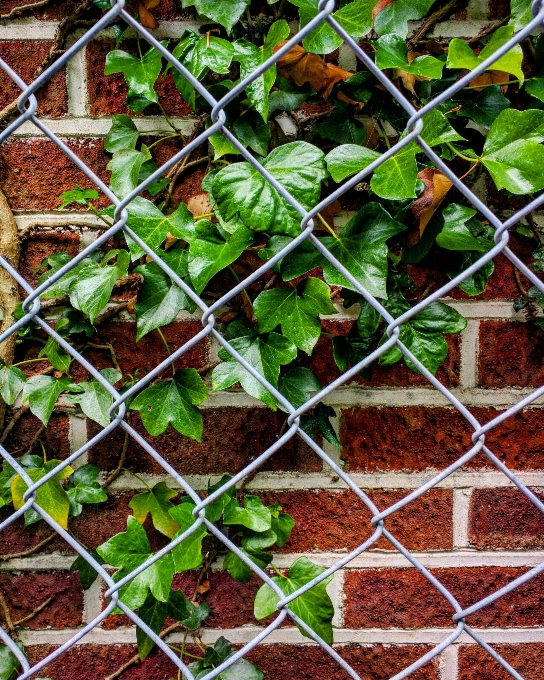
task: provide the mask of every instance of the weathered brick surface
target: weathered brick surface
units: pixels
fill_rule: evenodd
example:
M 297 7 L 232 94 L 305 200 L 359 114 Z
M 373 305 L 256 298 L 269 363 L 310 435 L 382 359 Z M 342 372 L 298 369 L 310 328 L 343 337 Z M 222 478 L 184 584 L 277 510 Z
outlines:
M 452 625 L 453 608 L 441 594 L 416 569 L 370 569 L 347 572 L 345 576 L 345 626 L 357 628 L 414 628 Z M 468 624 L 479 627 L 539 626 L 542 622 L 542 608 L 544 604 L 544 576 L 538 576 L 486 607 L 466 618 Z M 457 598 L 462 607 L 467 607 L 495 592 L 523 574 L 528 569 L 488 567 L 484 568 L 465 568 L 431 569 L 432 574 Z
M 126 106 L 127 88 L 123 74 L 104 75 L 104 68 L 107 53 L 114 49 L 114 42 L 107 40 L 98 40 L 90 43 L 87 49 L 88 89 L 92 115 L 110 115 L 120 113 L 131 113 Z M 174 84 L 172 74 L 160 75 L 156 82 L 155 89 L 167 114 L 175 116 L 184 116 L 190 113 L 190 108 L 181 96 Z M 122 49 L 137 55 L 137 48 L 136 41 L 123 41 Z M 156 105 L 151 105 L 145 111 L 145 115 L 160 115 L 160 108 Z M 146 49 L 144 41 L 142 43 L 142 52 Z
M 342 409 L 341 438 L 344 447 L 341 454 L 352 470 L 423 470 L 427 468 L 443 469 L 452 463 L 472 447 L 471 435 L 473 431 L 464 418 L 455 409 L 418 407 L 375 407 Z M 491 430 L 486 436 L 486 442 L 492 452 L 511 469 L 544 469 L 543 440 L 544 411 L 540 409 L 529 409 L 515 415 Z M 500 415 L 500 410 L 485 408 L 471 408 L 472 412 L 480 422 L 485 423 Z M 482 454 L 478 454 L 466 467 L 473 468 L 490 467 L 492 463 Z
M 512 676 L 499 665 L 493 658 L 477 645 L 461 645 L 459 651 L 459 680 L 509 680 Z M 525 644 L 494 644 L 493 648 L 517 671 L 523 676 L 524 680 L 541 680 L 544 664 L 544 644 L 532 643 Z
M 48 628 L 62 628 L 78 626 L 82 621 L 83 605 L 83 595 L 78 575 L 72 572 L 54 572 L 45 573 L 0 574 L 0 590 L 4 596 L 13 623 L 20 621 L 30 615 L 51 597 L 51 601 L 45 607 L 21 625 L 32 630 L 38 630 Z M 5 613 L 0 609 L 0 622 L 5 623 Z
M 335 492 L 329 491 L 297 491 L 293 492 L 270 492 L 265 496 L 268 502 L 278 501 L 287 513 L 292 515 L 297 522 L 283 552 L 310 552 L 316 550 L 354 549 L 372 535 L 370 510 L 350 491 Z M 385 521 L 385 527 L 410 550 L 452 549 L 452 493 L 448 490 L 432 490 L 393 515 Z M 381 511 L 407 496 L 408 491 L 368 491 L 369 498 Z M 371 549 L 393 549 L 389 541 L 381 538 Z
M 478 370 L 478 381 L 480 386 L 488 388 L 513 387 L 535 387 L 541 385 L 544 381 L 544 331 L 532 323 L 525 323 L 501 321 L 482 321 L 480 327 Z
M 69 421 L 67 415 L 60 413 L 53 413 L 48 426 L 40 438 L 50 459 L 56 458 L 64 460 L 70 453 L 69 430 Z M 18 456 L 25 454 L 32 440 L 41 426 L 41 422 L 31 413 L 27 411 L 19 420 L 8 436 L 4 445 L 9 452 Z M 37 449 L 32 453 L 39 453 L 39 444 Z
M 40 267 L 44 259 L 58 252 L 64 252 L 73 257 L 80 251 L 80 234 L 76 232 L 66 231 L 39 231 L 34 233 L 22 243 L 18 270 L 31 285 L 36 286 L 40 275 L 43 271 L 37 271 Z
M 0 186 L 13 210 L 43 210 L 56 209 L 60 204 L 57 198 L 62 192 L 73 189 L 76 183 L 85 188 L 94 188 L 92 182 L 68 160 L 64 153 L 50 141 L 39 139 L 19 139 L 10 141 L 0 148 Z M 69 140 L 67 144 L 98 176 L 107 181 L 109 174 L 106 170 L 108 159 L 102 152 L 102 141 L 97 139 Z M 103 204 L 107 205 L 104 197 Z
M 52 43 L 46 42 L 0 42 L 0 57 L 27 83 L 32 82 L 37 68 L 50 50 Z M 38 103 L 37 116 L 57 117 L 64 115 L 67 111 L 67 97 L 65 69 L 60 69 L 37 94 Z M 21 95 L 21 91 L 4 72 L 2 78 L 2 87 L 0 91 L 0 109 L 9 105 Z M 4 2 L 1 11 L 4 13 Z
M 145 431 L 138 416 L 132 416 L 133 425 L 142 436 L 152 443 L 156 450 L 181 474 L 218 474 L 224 472 L 232 474 L 242 469 L 274 443 L 284 423 L 286 415 L 261 408 L 245 408 L 224 407 L 215 409 L 203 409 L 204 429 L 202 442 L 197 442 L 181 435 L 171 428 L 158 437 L 151 438 Z M 302 472 L 314 472 L 322 469 L 322 463 L 315 453 L 298 437 L 293 437 L 276 453 L 262 465 L 261 470 L 296 470 Z M 116 467 L 123 444 L 124 434 L 117 430 L 93 447 L 89 453 L 89 460 L 107 470 L 112 470 Z M 164 473 L 164 469 L 130 438 L 127 454 L 126 466 L 135 472 Z M 99 428 L 94 424 L 89 422 L 89 435 L 95 435 Z
M 480 549 L 532 549 L 544 547 L 544 514 L 517 489 L 477 489 L 472 492 L 471 498 L 469 522 L 469 541 L 476 547 Z M 540 498 L 544 499 L 543 492 L 536 492 Z

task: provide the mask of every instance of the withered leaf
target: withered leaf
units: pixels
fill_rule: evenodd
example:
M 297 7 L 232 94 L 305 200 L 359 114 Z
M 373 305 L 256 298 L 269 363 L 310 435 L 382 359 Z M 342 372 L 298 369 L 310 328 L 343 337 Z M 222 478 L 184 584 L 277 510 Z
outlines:
M 160 4 L 161 0 L 140 0 L 138 4 L 138 8 L 139 18 L 141 23 L 144 27 L 154 29 L 158 28 L 158 23 L 153 16 L 149 10 L 156 8 Z
M 440 170 L 432 168 L 426 168 L 418 173 L 417 178 L 423 181 L 425 188 L 423 192 L 415 202 L 411 205 L 411 211 L 415 219 L 414 225 L 409 231 L 407 237 L 407 242 L 409 247 L 413 247 L 420 240 L 429 221 L 442 202 L 452 185 L 452 183 Z

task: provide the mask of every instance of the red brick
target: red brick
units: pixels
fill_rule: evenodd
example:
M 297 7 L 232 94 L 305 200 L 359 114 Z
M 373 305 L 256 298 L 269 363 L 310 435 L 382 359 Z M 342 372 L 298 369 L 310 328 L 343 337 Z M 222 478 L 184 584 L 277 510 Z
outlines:
M 424 470 L 428 468 L 444 469 L 472 447 L 471 435 L 473 431 L 464 418 L 455 409 L 419 407 L 376 407 L 343 409 L 340 437 L 344 447 L 341 454 L 352 470 L 376 471 L 381 470 Z M 544 412 L 540 409 L 529 409 L 506 420 L 486 435 L 486 442 L 493 453 L 512 469 L 544 469 L 543 447 L 544 443 Z M 489 408 L 472 408 L 472 412 L 481 423 L 488 422 L 500 414 L 499 410 Z M 493 466 L 483 454 L 478 454 L 466 467 L 474 469 Z
M 223 407 L 219 408 L 202 409 L 204 424 L 203 438 L 201 443 L 181 435 L 171 428 L 158 437 L 152 437 L 146 433 L 138 416 L 134 414 L 131 418 L 135 428 L 180 474 L 203 474 L 236 473 L 262 453 L 275 442 L 285 420 L 285 414 L 261 408 L 245 408 Z M 322 462 L 299 437 L 295 436 L 261 466 L 262 471 L 296 470 L 302 472 L 314 472 L 322 469 Z M 89 460 L 107 471 L 115 469 L 123 445 L 124 437 L 123 431 L 117 430 L 92 448 L 89 453 Z M 136 472 L 164 473 L 164 469 L 130 438 L 125 466 Z M 99 428 L 89 421 L 89 436 L 95 435 Z
M 50 50 L 52 43 L 31 41 L 33 42 L 0 42 L 0 56 L 27 84 L 33 80 L 37 68 Z M 45 86 L 37 94 L 38 103 L 37 116 L 59 117 L 67 113 L 67 95 L 65 69 L 56 72 Z M 9 105 L 21 95 L 21 89 L 3 72 L 3 86 L 0 92 L 0 109 Z
M 55 572 L 53 573 L 38 573 L 4 574 L 0 575 L 0 590 L 3 594 L 10 612 L 11 619 L 15 623 L 27 617 L 51 597 L 52 601 L 42 609 L 34 616 L 22 624 L 26 628 L 37 630 L 48 628 L 58 628 L 74 627 L 82 623 L 83 603 L 83 595 L 78 575 L 72 572 Z M 0 621 L 5 622 L 5 618 L 2 610 L 0 610 Z
M 56 2 L 41 8 L 37 8 L 30 11 L 26 11 L 13 18 L 31 17 L 33 19 L 48 21 L 60 19 L 68 15 L 76 9 L 80 3 L 78 0 L 60 0 L 58 3 Z M 18 0 L 3 0 L 2 5 L 2 14 L 7 13 L 14 9 L 23 6 Z M 102 14 L 97 8 L 94 13 L 96 18 Z
M 349 628 L 397 628 L 440 627 L 452 625 L 453 606 L 415 569 L 370 569 L 347 572 L 345 576 L 345 625 Z M 481 610 L 467 617 L 467 624 L 480 627 L 538 626 L 542 624 L 542 608 L 544 604 L 544 575 L 540 575 Z M 485 568 L 434 569 L 430 571 L 458 600 L 462 607 L 468 607 L 503 587 L 524 573 L 526 569 L 489 567 Z
M 459 649 L 459 680 L 510 680 L 512 676 L 484 650 L 477 645 L 461 645 Z M 516 670 L 522 675 L 525 680 L 541 680 L 544 666 L 544 644 L 528 643 L 526 644 L 493 644 L 492 647 Z
M 121 113 L 131 113 L 126 106 L 127 88 L 123 74 L 104 75 L 104 68 L 107 53 L 115 48 L 114 41 L 106 40 L 92 41 L 87 48 L 88 88 L 92 115 L 109 115 Z M 192 111 L 183 99 L 174 84 L 172 74 L 170 73 L 166 76 L 160 75 L 156 82 L 155 89 L 163 106 L 168 115 L 179 116 L 187 115 Z M 137 55 L 137 45 L 135 40 L 123 41 L 122 49 Z M 162 110 L 156 105 L 151 105 L 145 111 L 145 115 L 160 115 Z M 146 50 L 145 42 L 142 42 L 142 50 Z
M 472 545 L 479 549 L 493 548 L 498 549 L 519 549 L 540 548 L 544 547 L 544 514 L 517 489 L 475 489 L 472 493 L 470 506 L 469 525 L 469 539 Z M 544 501 L 544 494 L 541 492 L 536 494 Z
M 64 231 L 47 231 L 34 233 L 22 243 L 19 266 L 18 270 L 31 285 L 36 286 L 40 275 L 43 271 L 37 271 L 44 259 L 58 252 L 67 252 L 72 258 L 80 251 L 80 234 L 76 232 Z
M 364 386 L 373 387 L 389 386 L 394 387 L 428 386 L 429 383 L 425 377 L 410 370 L 403 361 L 391 366 L 379 366 L 376 361 L 373 365 L 372 379 L 368 380 L 358 375 L 347 383 L 354 382 Z M 337 367 L 333 357 L 331 338 L 322 335 L 311 356 L 299 360 L 300 364 L 309 368 L 315 373 L 324 386 L 338 378 L 342 373 Z M 449 352 L 444 364 L 437 370 L 437 377 L 445 386 L 452 387 L 459 385 L 460 355 L 460 336 L 446 336 L 449 347 Z M 323 323 L 323 330 L 337 336 L 347 335 L 353 322 L 328 321 Z
M 74 166 L 59 148 L 49 140 L 27 140 L 20 139 L 10 141 L 0 148 L 0 186 L 13 210 L 45 210 L 58 208 L 59 204 L 57 197 L 63 192 L 74 189 L 76 183 L 85 188 L 95 188 L 91 180 Z M 66 143 L 98 176 L 107 181 L 110 174 L 105 170 L 109 159 L 102 152 L 102 140 L 85 139 L 80 141 L 71 140 Z M 104 198 L 102 204 L 108 204 Z
M 60 413 L 54 413 L 51 417 L 48 426 L 40 438 L 44 445 L 49 458 L 65 459 L 70 454 L 69 429 L 69 421 L 67 415 Z M 23 456 L 41 424 L 37 417 L 27 411 L 19 420 L 8 436 L 4 445 L 9 452 L 17 456 Z M 41 455 L 40 446 L 32 452 Z
M 371 513 L 352 491 L 297 491 L 293 492 L 268 492 L 265 497 L 268 503 L 278 501 L 285 511 L 294 517 L 296 524 L 283 552 L 307 552 L 318 550 L 354 549 L 372 535 Z M 452 545 L 452 492 L 434 489 L 395 513 L 385 521 L 385 527 L 410 550 L 429 550 L 450 549 Z M 408 491 L 367 491 L 370 498 L 381 511 L 407 496 Z M 389 541 L 381 538 L 371 549 L 393 549 Z
M 478 368 L 479 374 L 478 382 L 481 387 L 495 388 L 512 386 L 519 387 L 535 387 L 541 385 L 544 381 L 544 331 L 534 324 L 502 321 L 482 321 L 480 327 Z

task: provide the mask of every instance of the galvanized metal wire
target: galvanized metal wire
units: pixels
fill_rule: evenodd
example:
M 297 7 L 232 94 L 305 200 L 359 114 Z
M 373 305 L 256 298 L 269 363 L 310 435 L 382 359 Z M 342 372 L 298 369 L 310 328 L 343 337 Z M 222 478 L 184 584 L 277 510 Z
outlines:
M 74 163 L 115 206 L 114 224 L 41 285 L 34 288 L 1 256 L 0 264 L 27 293 L 23 306 L 25 315 L 0 336 L 0 343 L 29 323 L 37 324 L 114 397 L 114 403 L 110 411 L 111 423 L 37 482 L 33 482 L 15 458 L 1 445 L 0 456 L 14 468 L 28 486 L 23 506 L 0 524 L 0 532 L 32 508 L 97 572 L 106 585 L 107 607 L 63 644 L 33 666 L 1 626 L 0 637 L 22 664 L 19 680 L 32 677 L 97 627 L 117 606 L 148 635 L 189 680 L 195 677 L 170 647 L 118 598 L 120 589 L 202 526 L 237 556 L 278 595 L 277 616 L 263 631 L 203 678 L 212 680 L 263 641 L 288 618 L 295 622 L 355 680 L 361 680 L 357 672 L 289 608 L 291 603 L 305 592 L 349 564 L 356 557 L 384 538 L 402 554 L 452 607 L 452 623 L 441 642 L 390 680 L 403 680 L 436 657 L 465 632 L 517 680 L 524 678 L 466 622 L 466 618 L 508 594 L 544 571 L 544 562 L 486 597 L 464 609 L 451 592 L 399 540 L 384 528 L 384 520 L 422 495 L 481 453 L 544 514 L 544 504 L 521 480 L 500 461 L 486 443 L 486 434 L 543 395 L 543 385 L 486 424 L 482 424 L 454 394 L 429 372 L 399 339 L 399 327 L 442 297 L 501 253 L 544 294 L 544 283 L 509 249 L 509 231 L 544 202 L 544 195 L 536 198 L 504 222 L 450 170 L 438 155 L 423 141 L 424 116 L 464 87 L 544 22 L 544 9 L 540 0 L 533 4 L 534 19 L 482 63 L 417 111 L 332 16 L 335 0 L 320 0 L 318 14 L 281 48 L 219 101 L 148 31 L 124 9 L 125 0 L 112 0 L 112 8 L 34 81 L 28 85 L 0 58 L 0 69 L 23 91 L 17 103 L 20 114 L 0 135 L 0 143 L 8 139 L 23 123 L 32 123 Z M 344 41 L 409 115 L 404 136 L 377 160 L 343 184 L 311 210 L 306 210 L 246 149 L 226 127 L 225 106 L 314 29 L 326 22 Z M 141 38 L 157 49 L 168 63 L 182 74 L 211 107 L 211 125 L 172 157 L 122 200 L 37 116 L 36 91 L 113 21 L 121 19 Z M 395 319 L 315 237 L 313 217 L 368 176 L 386 160 L 413 141 L 494 228 L 495 245 L 466 270 Z M 127 224 L 127 205 L 149 185 L 219 130 L 251 165 L 300 215 L 300 236 L 210 306 L 164 263 Z M 314 246 L 387 322 L 388 341 L 297 408 L 245 360 L 219 332 L 214 313 L 306 240 Z M 335 461 L 300 427 L 300 418 L 331 392 L 371 364 L 392 347 L 396 347 L 461 415 L 472 429 L 472 447 L 456 461 L 382 512 Z M 131 238 L 191 298 L 202 313 L 202 330 L 121 395 L 98 370 L 40 317 L 40 295 L 113 236 L 122 234 Z M 126 402 L 208 335 L 215 340 L 275 398 L 288 414 L 288 427 L 283 435 L 222 487 L 203 500 L 185 479 L 126 419 Z M 300 437 L 371 511 L 371 537 L 294 593 L 286 597 L 269 576 L 205 517 L 205 509 L 215 499 L 259 469 L 261 465 L 294 436 Z M 39 506 L 35 499 L 39 488 L 119 427 L 150 455 L 195 503 L 195 524 L 117 583 L 101 564 Z

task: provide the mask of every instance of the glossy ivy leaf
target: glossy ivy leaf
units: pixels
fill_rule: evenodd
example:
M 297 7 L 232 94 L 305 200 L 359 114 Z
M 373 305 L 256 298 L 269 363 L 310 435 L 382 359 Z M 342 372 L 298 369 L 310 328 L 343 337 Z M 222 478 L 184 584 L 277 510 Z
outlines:
M 297 86 L 284 78 L 278 77 L 275 84 L 276 89 L 271 92 L 269 96 L 269 115 L 276 111 L 293 111 L 299 108 L 301 104 L 311 96 L 315 94 L 315 90 L 307 86 Z
M 472 120 L 477 124 L 488 129 L 502 111 L 510 107 L 510 102 L 503 94 L 499 86 L 484 87 L 480 93 L 473 91 L 454 100 L 462 104 L 461 109 L 455 115 L 459 117 L 466 117 Z M 527 92 L 529 90 L 529 84 L 535 81 L 528 81 L 526 85 Z
M 514 35 L 514 26 L 503 26 L 496 30 L 487 44 L 477 56 L 467 43 L 459 38 L 454 38 L 449 45 L 446 67 L 452 69 L 466 69 L 470 70 L 475 68 L 492 55 Z M 523 83 L 524 75 L 521 67 L 523 56 L 521 45 L 517 45 L 496 60 L 487 70 L 503 71 L 513 75 Z
M 387 297 L 386 286 L 388 267 L 388 249 L 386 243 L 388 239 L 406 229 L 406 226 L 394 220 L 383 208 L 380 204 L 372 202 L 365 205 L 345 226 L 338 237 L 324 237 L 320 239 L 332 255 L 338 259 L 359 283 L 373 296 L 385 299 Z M 327 261 L 323 261 L 323 269 L 325 280 L 331 285 L 338 285 L 352 290 L 356 289 Z
M 494 245 L 493 241 L 487 239 L 475 237 L 469 229 L 466 223 L 476 215 L 477 211 L 467 207 L 457 204 L 451 204 L 442 211 L 444 221 L 444 225 L 441 232 L 436 236 L 436 243 L 443 248 L 450 250 L 468 250 L 486 252 Z
M 236 488 L 233 486 L 226 490 L 211 503 L 206 508 L 206 518 L 213 523 L 219 520 L 225 508 L 236 494 Z M 223 475 L 219 481 L 212 485 L 208 484 L 208 496 L 218 490 L 231 479 L 231 475 Z
M 488 279 L 494 273 L 494 262 L 491 260 L 484 264 L 474 273 L 465 278 L 458 286 L 462 290 L 470 296 L 479 295 L 485 291 Z M 451 268 L 446 271 L 447 276 L 452 279 L 464 272 L 481 257 L 481 253 L 474 251 L 466 251 L 459 254 L 460 256 L 456 270 Z
M 4 366 L 0 374 L 0 395 L 5 403 L 11 407 L 21 392 L 26 382 L 26 376 L 22 370 L 15 366 Z
M 110 565 L 118 568 L 113 577 L 115 581 L 119 581 L 147 560 L 153 553 L 145 530 L 133 516 L 128 516 L 127 521 L 127 530 L 114 536 L 97 548 L 98 554 Z M 146 600 L 150 591 L 157 600 L 163 602 L 168 602 L 174 571 L 174 564 L 172 555 L 168 553 L 155 562 L 135 577 L 119 591 L 121 601 L 132 609 L 140 608 Z
M 208 675 L 218 666 L 234 653 L 231 644 L 222 636 L 217 639 L 213 647 L 207 646 L 203 659 L 189 664 L 188 668 L 197 680 Z M 264 680 L 264 674 L 255 666 L 247 660 L 242 658 L 237 661 L 217 676 L 217 680 Z M 183 680 L 187 680 L 187 676 L 183 675 Z
M 70 566 L 70 571 L 78 571 L 81 585 L 84 590 L 88 590 L 93 584 L 95 582 L 99 575 L 88 561 L 79 555 Z M 100 555 L 94 550 L 89 553 L 100 565 L 104 564 L 104 561 Z
M 129 507 L 133 510 L 134 517 L 143 525 L 149 513 L 152 516 L 153 525 L 158 531 L 170 538 L 179 530 L 179 525 L 173 519 L 169 513 L 170 510 L 175 507 L 169 500 L 177 496 L 177 491 L 169 488 L 165 482 L 159 482 L 149 491 L 137 494 L 133 497 L 129 503 Z
M 426 332 L 439 332 L 447 334 L 458 334 L 466 328 L 467 322 L 465 318 L 456 310 L 448 305 L 438 302 L 434 302 L 413 316 L 409 323 L 416 329 Z
M 544 101 L 544 78 L 541 77 L 537 78 L 533 78 L 527 81 L 525 85 L 525 89 L 531 96 L 535 97 L 541 101 Z
M 544 111 L 536 110 L 518 111 L 511 108 L 500 113 L 490 129 L 483 150 L 482 162 L 490 173 L 498 189 L 506 189 L 514 194 L 523 194 L 532 193 L 544 188 L 544 147 L 540 144 L 544 139 Z
M 296 289 L 290 288 L 276 288 L 261 292 L 254 302 L 254 310 L 259 323 L 260 332 L 268 332 L 281 325 L 283 335 L 290 339 L 296 346 L 310 355 L 321 334 L 321 327 L 320 314 L 327 315 L 336 314 L 337 310 L 331 302 L 329 286 L 319 279 L 309 277 L 301 282 Z
M 134 149 L 139 136 L 139 133 L 131 117 L 125 114 L 118 114 L 113 116 L 111 127 L 104 140 L 104 149 L 112 154 L 124 149 Z
M 232 125 L 232 131 L 240 143 L 246 147 L 250 148 L 263 157 L 267 155 L 271 136 L 270 127 L 254 109 L 247 109 Z M 222 138 L 229 144 L 228 140 Z M 236 149 L 234 153 L 239 153 Z M 216 158 L 218 157 L 216 149 Z
M 273 48 L 280 42 L 288 38 L 289 34 L 289 27 L 286 20 L 282 19 L 271 25 L 262 49 L 252 43 L 245 40 L 239 40 L 234 43 L 234 54 L 233 59 L 240 63 L 240 80 L 248 77 L 267 60 L 271 57 Z M 248 98 L 255 109 L 262 117 L 265 123 L 268 119 L 269 111 L 269 103 L 268 96 L 276 78 L 276 66 L 274 65 L 247 85 L 245 89 Z
M 374 21 L 374 30 L 380 35 L 391 33 L 396 33 L 405 36 L 408 34 L 408 21 L 420 19 L 426 15 L 433 3 L 433 0 L 394 0 L 378 13 Z
M 296 346 L 286 337 L 272 332 L 266 337 L 257 337 L 250 335 L 236 338 L 230 341 L 231 345 L 252 367 L 276 388 L 279 375 L 280 365 L 288 364 L 296 358 L 297 354 Z M 224 361 L 214 368 L 212 375 L 212 388 L 214 392 L 231 387 L 234 383 L 239 382 L 247 393 L 263 402 L 275 410 L 276 406 L 276 400 L 270 392 L 223 349 L 221 349 L 218 356 Z
M 91 254 L 72 268 L 58 280 L 49 287 L 40 297 L 43 299 L 49 299 L 69 294 L 71 285 L 77 280 L 78 276 L 88 268 L 100 263 L 104 257 L 100 250 Z M 50 268 L 45 271 L 39 276 L 38 283 L 40 285 L 49 279 L 72 259 L 67 253 L 59 252 L 45 259 L 42 263 L 42 265 L 48 264 Z
M 64 192 L 57 197 L 57 200 L 61 200 L 62 202 L 58 209 L 62 209 L 74 203 L 81 205 L 87 205 L 89 201 L 98 199 L 99 195 L 97 190 L 93 189 L 82 189 L 77 183 L 74 190 Z
M 43 510 L 64 529 L 68 529 L 68 517 L 70 509 L 70 501 L 66 492 L 60 482 L 68 477 L 74 472 L 68 465 L 36 490 L 36 504 Z M 11 481 L 11 489 L 14 509 L 17 510 L 25 504 L 24 495 L 28 488 L 26 482 L 17 474 Z M 63 462 L 59 460 L 49 460 L 43 464 L 43 467 L 35 468 L 27 468 L 26 472 L 33 483 L 37 482 L 53 469 Z M 30 521 L 25 516 L 25 526 L 40 520 L 41 516 L 34 512 Z
M 150 592 L 145 601 L 139 608 L 138 615 L 143 622 L 148 625 L 151 630 L 157 634 L 159 633 L 168 615 L 168 603 L 157 600 Z M 136 635 L 138 650 L 140 661 L 144 660 L 152 650 L 155 644 L 153 640 L 138 626 L 136 628 Z
M 370 183 L 371 189 L 380 197 L 392 200 L 402 200 L 406 198 L 416 198 L 416 186 L 418 169 L 415 156 L 419 148 L 414 144 L 408 144 L 377 168 Z
M 213 197 L 217 203 L 217 209 L 226 220 L 230 220 L 238 213 L 243 221 L 248 227 L 257 231 L 295 235 L 300 231 L 301 217 L 248 162 L 232 163 L 218 172 L 213 181 Z M 263 165 L 277 181 L 281 183 L 298 202 L 308 209 L 314 206 L 319 200 L 322 182 L 327 176 L 323 152 L 316 147 L 305 142 L 292 142 L 279 147 L 271 152 L 267 158 L 263 161 Z
M 201 525 L 197 529 L 172 550 L 172 555 L 176 573 L 197 568 L 201 565 L 203 560 L 202 551 L 202 541 L 207 535 L 206 529 Z M 175 539 L 180 536 L 192 526 L 196 521 L 193 512 L 195 505 L 190 502 L 183 502 L 180 504 L 170 509 L 169 513 L 174 520 L 179 526 L 179 531 L 176 532 L 172 538 Z
M 186 599 L 183 593 L 179 590 L 171 591 L 168 603 L 168 615 L 180 622 L 183 626 L 192 630 L 196 630 L 200 627 L 202 622 L 210 615 L 210 608 L 206 603 L 202 603 L 196 606 L 190 601 Z
M 250 0 L 183 0 L 182 4 L 183 8 L 194 7 L 198 13 L 207 17 L 213 21 L 224 26 L 229 33 L 245 11 L 248 5 Z
M 126 250 L 113 250 L 105 255 L 101 263 L 90 263 L 79 271 L 71 282 L 69 290 L 70 302 L 77 309 L 89 316 L 91 324 L 109 301 L 115 282 L 127 274 L 130 257 Z M 107 264 L 113 257 L 117 258 L 115 264 L 111 265 Z
M 319 402 L 315 408 L 312 414 L 303 415 L 301 418 L 301 429 L 312 438 L 319 433 L 330 443 L 339 449 L 343 449 L 330 419 L 332 417 L 336 417 L 336 413 L 332 407 Z
M 82 513 L 82 504 L 90 504 L 101 503 L 107 501 L 108 497 L 98 481 L 98 477 L 100 473 L 100 468 L 92 464 L 86 464 L 76 470 L 70 477 L 67 484 L 64 487 L 70 502 L 70 515 L 78 516 Z
M 344 144 L 336 147 L 325 156 L 328 171 L 335 182 L 339 182 L 359 172 L 368 166 L 375 160 L 380 157 L 380 153 L 357 144 Z
M 66 395 L 67 401 L 74 404 L 78 404 L 85 415 L 96 422 L 105 427 L 110 423 L 110 419 L 109 410 L 113 403 L 113 398 L 109 391 L 97 380 L 90 380 L 92 381 L 78 383 L 76 393 Z M 101 374 L 110 382 L 110 377 L 106 371 L 113 371 L 115 375 L 113 377 L 114 382 L 120 381 L 122 375 L 113 369 L 102 369 Z
M 430 55 L 416 57 L 413 61 L 409 62 L 408 57 L 408 46 L 404 37 L 395 33 L 384 35 L 376 41 L 375 64 L 381 69 L 385 69 L 389 68 L 400 69 L 409 74 L 416 76 L 437 79 L 441 78 L 444 62 Z
M 516 32 L 525 26 L 533 19 L 532 8 L 532 4 L 531 0 L 510 0 L 510 7 L 511 14 L 509 24 L 513 26 Z
M 37 357 L 46 357 L 50 364 L 57 370 L 65 373 L 68 372 L 72 359 L 71 355 L 61 349 L 59 343 L 51 337 L 49 337 L 46 343 L 39 353 Z
M 297 367 L 290 370 L 286 375 L 279 378 L 278 384 L 278 388 L 294 407 L 298 408 L 308 401 L 312 393 L 320 390 L 322 386 L 320 382 L 312 371 L 304 367 Z
M 224 511 L 223 520 L 223 525 L 240 525 L 257 532 L 265 532 L 271 528 L 271 513 L 269 509 L 263 505 L 259 497 L 247 494 L 244 497 L 244 506 L 242 509 L 235 498 L 232 499 Z
M 134 410 L 138 410 L 145 428 L 153 436 L 157 436 L 165 431 L 170 423 L 181 434 L 200 441 L 202 436 L 203 428 L 202 416 L 196 405 L 206 400 L 208 396 L 208 391 L 200 376 L 194 368 L 177 370 L 173 379 L 160 382 L 146 388 L 135 397 L 130 406 Z
M 151 155 L 146 145 L 142 145 L 142 150 L 140 151 L 133 149 L 123 149 L 115 153 L 106 168 L 111 171 L 110 183 L 110 189 L 121 199 L 127 196 L 138 186 L 139 178 L 143 164 L 151 159 Z
M 197 238 L 190 243 L 189 254 L 189 273 L 196 292 L 201 293 L 211 278 L 216 274 L 234 262 L 253 241 L 253 233 L 244 226 L 239 227 L 226 240 L 218 226 L 206 220 L 199 220 L 196 224 L 196 230 Z
M 250 581 L 253 573 L 249 566 L 244 562 L 235 554 L 232 552 L 228 552 L 224 559 L 223 565 L 233 579 L 242 583 L 246 583 Z
M 372 25 L 372 11 L 375 5 L 375 0 L 356 0 L 344 4 L 340 9 L 331 15 L 353 38 L 360 38 L 368 32 Z M 307 52 L 318 54 L 328 54 L 339 48 L 343 44 L 343 40 L 324 20 L 320 25 L 308 34 L 303 40 L 303 45 Z M 291 0 L 291 4 L 299 7 L 300 19 L 300 27 L 302 28 L 318 15 L 318 0 Z
M 29 378 L 23 388 L 21 403 L 28 403 L 32 413 L 46 426 L 53 411 L 56 402 L 59 395 L 71 385 L 71 381 L 68 377 L 64 376 L 58 380 L 50 376 L 44 375 L 37 375 Z
M 193 313 L 195 305 L 177 285 L 173 283 L 170 279 L 156 263 L 152 262 L 137 267 L 134 271 L 142 275 L 144 279 L 138 290 L 138 300 L 134 307 L 136 313 L 137 325 L 136 341 L 138 341 L 148 333 L 155 329 L 170 324 L 182 309 L 186 309 Z
M 365 126 L 353 116 L 354 112 L 353 107 L 337 99 L 334 111 L 323 121 L 314 127 L 314 128 L 321 136 L 334 141 L 340 144 L 345 144 L 360 145 L 356 148 L 365 148 L 361 146 L 364 142 L 367 134 Z
M 280 549 L 285 545 L 290 536 L 295 524 L 295 520 L 287 513 L 282 512 L 282 507 L 276 502 L 274 505 L 269 507 L 272 515 L 271 527 L 276 536 L 276 544 Z
M 333 644 L 332 618 L 334 614 L 334 608 L 331 600 L 326 590 L 326 585 L 333 579 L 331 575 L 289 603 L 288 608 L 301 619 L 318 635 L 328 644 Z M 278 576 L 272 577 L 273 582 L 278 586 L 285 595 L 289 595 L 327 570 L 324 568 L 314 564 L 305 557 L 299 557 L 289 569 L 288 576 Z M 273 614 L 277 611 L 276 607 L 279 597 L 268 585 L 264 584 L 257 593 L 254 604 L 254 615 L 257 620 L 261 620 Z M 309 637 L 303 629 L 299 628 L 303 636 Z
M 18 659 L 6 644 L 0 644 L 0 680 L 11 680 L 14 675 L 20 666 Z
M 135 57 L 122 50 L 113 50 L 107 54 L 104 74 L 108 75 L 116 73 L 123 73 L 128 86 L 127 101 L 127 107 L 137 114 L 142 112 L 149 104 L 158 102 L 158 98 L 154 89 L 154 85 L 161 71 L 162 57 L 159 51 L 152 47 L 139 58 Z M 169 41 L 162 41 L 163 46 L 167 45 Z

